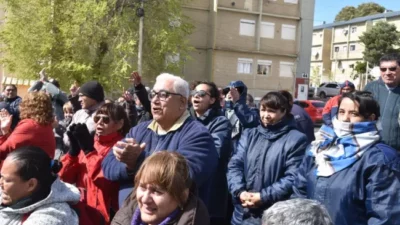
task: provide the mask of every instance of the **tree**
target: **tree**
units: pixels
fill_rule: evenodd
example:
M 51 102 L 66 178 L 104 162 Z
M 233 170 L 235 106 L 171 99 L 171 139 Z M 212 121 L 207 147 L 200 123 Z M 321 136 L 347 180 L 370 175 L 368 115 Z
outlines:
M 350 20 L 354 18 L 356 14 L 356 8 L 352 6 L 346 6 L 337 14 L 335 18 L 335 22 L 340 21 L 346 21 Z
M 311 77 L 311 83 L 316 86 L 318 87 L 320 85 L 320 81 L 322 74 L 320 72 L 321 67 L 319 66 L 314 66 L 316 67 L 312 67 L 312 73 L 310 79 Z
M 122 89 L 126 84 L 126 77 L 137 67 L 138 31 L 139 18 L 136 14 L 140 1 L 135 0 L 1 0 L 6 6 L 6 22 L 0 34 L 2 61 L 9 71 L 20 77 L 29 78 L 36 78 L 36 74 L 44 67 L 50 76 L 59 80 L 63 87 L 69 86 L 74 79 L 83 82 L 89 80 L 97 80 L 103 84 L 107 90 L 114 89 Z M 156 75 L 163 71 L 179 74 L 184 61 L 188 56 L 192 48 L 188 44 L 187 37 L 194 28 L 183 14 L 181 5 L 186 0 L 153 0 L 144 2 L 145 17 L 144 21 L 143 76 L 150 80 Z M 166 63 L 166 55 L 174 55 L 179 54 L 179 60 L 172 63 Z
M 400 51 L 394 47 L 400 44 L 399 37 L 400 39 L 400 32 L 397 30 L 395 25 L 384 22 L 379 22 L 374 26 L 365 32 L 359 37 L 360 41 L 364 44 L 365 48 L 363 52 L 364 60 L 368 62 L 371 66 L 379 64 L 379 59 L 385 54 L 398 52 Z
M 335 22 L 340 21 L 347 21 L 355 18 L 360 17 L 382 13 L 386 10 L 385 9 L 384 7 L 378 4 L 373 2 L 368 2 L 370 3 L 365 3 L 361 4 L 356 8 L 352 6 L 347 6 L 342 9 L 336 16 L 335 18 Z

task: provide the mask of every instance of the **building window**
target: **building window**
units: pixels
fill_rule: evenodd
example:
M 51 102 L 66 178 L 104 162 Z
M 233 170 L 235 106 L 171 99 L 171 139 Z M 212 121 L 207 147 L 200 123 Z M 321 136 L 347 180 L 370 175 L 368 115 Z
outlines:
M 272 38 L 273 40 L 274 36 L 275 30 L 275 25 L 274 23 L 266 22 L 261 22 L 261 31 L 260 36 L 263 38 Z
M 252 20 L 241 19 L 240 22 L 240 35 L 247 36 L 254 36 L 255 34 L 255 22 L 256 21 Z
M 334 49 L 335 52 L 339 52 L 340 48 L 341 47 L 336 46 Z
M 285 3 L 298 4 L 298 0 L 284 0 Z
M 351 33 L 356 33 L 357 31 L 357 27 L 352 27 L 351 29 Z
M 251 74 L 252 72 L 252 67 L 253 61 L 252 59 L 244 58 L 239 58 L 238 60 L 237 73 L 242 74 Z
M 347 46 L 343 46 L 343 52 L 347 52 Z
M 282 77 L 294 77 L 294 63 L 290 62 L 280 62 L 280 67 L 279 76 Z
M 355 45 L 350 45 L 350 51 L 355 51 L 356 47 Z
M 296 38 L 296 26 L 292 25 L 283 24 L 282 27 L 281 34 L 281 38 L 287 40 L 295 40 Z
M 258 64 L 257 67 L 257 74 L 260 75 L 270 75 L 271 71 L 272 63 L 272 61 L 266 60 L 258 60 L 257 63 Z

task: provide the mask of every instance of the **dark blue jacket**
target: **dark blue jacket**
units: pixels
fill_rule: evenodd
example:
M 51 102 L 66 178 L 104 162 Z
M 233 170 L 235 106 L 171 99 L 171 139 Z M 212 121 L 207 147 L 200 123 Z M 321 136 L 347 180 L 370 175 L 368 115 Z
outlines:
M 125 164 L 118 161 L 111 150 L 103 161 L 102 166 L 104 176 L 111 181 L 119 181 L 120 185 L 119 200 L 120 206 L 133 189 L 133 179 L 136 172 L 139 168 L 146 157 L 156 151 L 162 150 L 175 151 L 181 154 L 186 158 L 190 168 L 190 174 L 199 188 L 199 197 L 206 203 L 208 203 L 209 193 L 211 185 L 211 178 L 216 169 L 218 157 L 213 140 L 206 127 L 197 121 L 189 117 L 179 129 L 171 131 L 164 135 L 158 135 L 147 126 L 153 121 L 146 121 L 139 124 L 135 127 L 131 129 L 125 138 L 134 138 L 139 143 L 146 143 L 145 149 L 140 156 L 136 165 L 136 170 L 132 173 L 128 174 Z
M 295 104 L 293 104 L 291 112 L 295 119 L 297 126 L 298 130 L 307 136 L 308 143 L 310 143 L 315 140 L 314 128 L 314 124 L 311 119 L 307 112 L 302 108 L 299 106 Z
M 5 99 L 5 101 L 7 104 L 7 108 L 6 108 L 8 111 L 13 117 L 12 122 L 11 129 L 14 129 L 20 120 L 20 113 L 19 106 L 22 100 L 22 98 L 18 96 L 17 97 L 10 99 Z
M 288 199 L 292 193 L 292 185 L 299 166 L 305 153 L 305 149 L 307 145 L 307 140 L 306 136 L 297 130 L 293 116 L 291 116 L 276 124 L 265 128 L 261 124 L 256 128 L 245 130 L 239 142 L 237 151 L 231 159 L 228 165 L 228 186 L 231 194 L 232 194 L 235 207 L 231 223 L 233 225 L 249 224 L 254 225 L 260 225 L 263 211 L 276 202 Z M 262 201 L 261 207 L 254 209 L 243 208 L 240 203 L 239 196 L 242 191 L 255 192 L 260 192 Z
M 365 91 L 370 91 L 373 95 L 375 100 L 379 103 L 380 107 L 380 121 L 382 125 L 382 134 L 381 132 L 383 143 L 387 144 L 395 149 L 400 152 L 400 93 L 400 86 L 390 91 L 387 88 L 381 78 L 380 79 L 369 83 L 365 86 Z
M 210 133 L 213 138 L 216 149 L 219 156 L 219 159 L 216 173 L 214 174 L 213 179 L 210 197 L 210 205 L 209 209 L 211 217 L 216 218 L 224 218 L 227 212 L 228 196 L 227 178 L 226 177 L 227 167 L 231 154 L 232 150 L 231 133 L 232 129 L 231 125 L 229 121 L 226 117 L 222 116 L 219 110 L 218 111 L 210 109 L 202 116 L 197 118 L 197 120 L 207 127 Z
M 259 111 L 255 108 L 249 108 L 246 103 L 247 92 L 247 88 L 245 84 L 241 81 L 232 81 L 227 88 L 230 87 L 241 88 L 243 90 L 238 101 L 230 108 L 225 107 L 223 111 L 224 115 L 228 118 L 232 126 L 232 132 L 233 148 L 234 146 L 233 152 L 236 152 L 236 146 L 239 139 L 244 129 L 257 127 L 259 124 Z
M 381 144 L 377 144 L 366 151 L 359 160 L 349 167 L 328 177 L 317 177 L 315 173 L 316 168 L 313 156 L 308 156 L 304 157 L 302 164 L 298 171 L 293 187 L 294 193 L 292 197 L 299 197 L 313 199 L 322 203 L 327 209 L 335 225 L 389 225 L 400 224 L 400 203 L 399 160 L 395 150 L 386 145 Z

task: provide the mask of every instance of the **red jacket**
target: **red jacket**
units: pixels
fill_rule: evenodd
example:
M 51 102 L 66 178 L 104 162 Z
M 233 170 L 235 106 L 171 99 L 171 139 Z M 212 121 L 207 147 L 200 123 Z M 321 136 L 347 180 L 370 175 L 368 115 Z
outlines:
M 44 126 L 39 124 L 35 121 L 31 119 L 22 119 L 17 125 L 13 131 L 8 135 L 0 136 L 0 162 L 6 158 L 9 153 L 18 148 L 24 146 L 34 146 L 39 147 L 45 151 L 53 159 L 55 152 L 56 144 L 54 135 L 52 125 L 46 125 Z
M 59 173 L 61 180 L 75 185 L 83 191 L 82 201 L 86 203 L 89 208 L 93 208 L 100 212 L 108 225 L 110 221 L 110 210 L 112 207 L 116 211 L 118 208 L 118 192 L 119 188 L 118 183 L 107 180 L 104 176 L 101 167 L 102 161 L 109 151 L 117 142 L 123 138 L 119 133 L 115 133 L 105 136 L 96 136 L 94 146 L 95 150 L 86 155 L 81 151 L 79 155 L 75 157 L 68 154 L 62 157 L 61 161 L 63 165 L 63 167 Z M 91 214 L 92 221 L 101 221 L 101 218 L 93 218 Z

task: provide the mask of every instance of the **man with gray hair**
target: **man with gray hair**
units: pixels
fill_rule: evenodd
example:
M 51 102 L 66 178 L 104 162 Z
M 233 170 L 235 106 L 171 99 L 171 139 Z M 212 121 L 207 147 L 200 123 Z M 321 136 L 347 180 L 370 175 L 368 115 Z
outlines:
M 313 200 L 305 199 L 292 199 L 290 200 L 278 202 L 264 212 L 262 219 L 262 225 L 333 225 L 333 224 L 325 207 L 318 202 Z
M 144 159 L 155 152 L 164 150 L 169 151 L 175 151 L 183 155 L 187 160 L 190 170 L 191 177 L 195 182 L 199 190 L 199 197 L 207 204 L 209 195 L 212 175 L 216 169 L 218 157 L 213 140 L 207 128 L 197 121 L 191 118 L 187 109 L 189 93 L 189 86 L 187 82 L 180 77 L 165 73 L 158 76 L 151 94 L 151 108 L 153 120 L 143 122 L 132 128 L 124 140 L 117 143 L 102 162 L 102 169 L 106 178 L 113 181 L 118 181 L 120 185 L 119 198 L 120 206 L 132 190 L 133 186 L 133 179 Z

